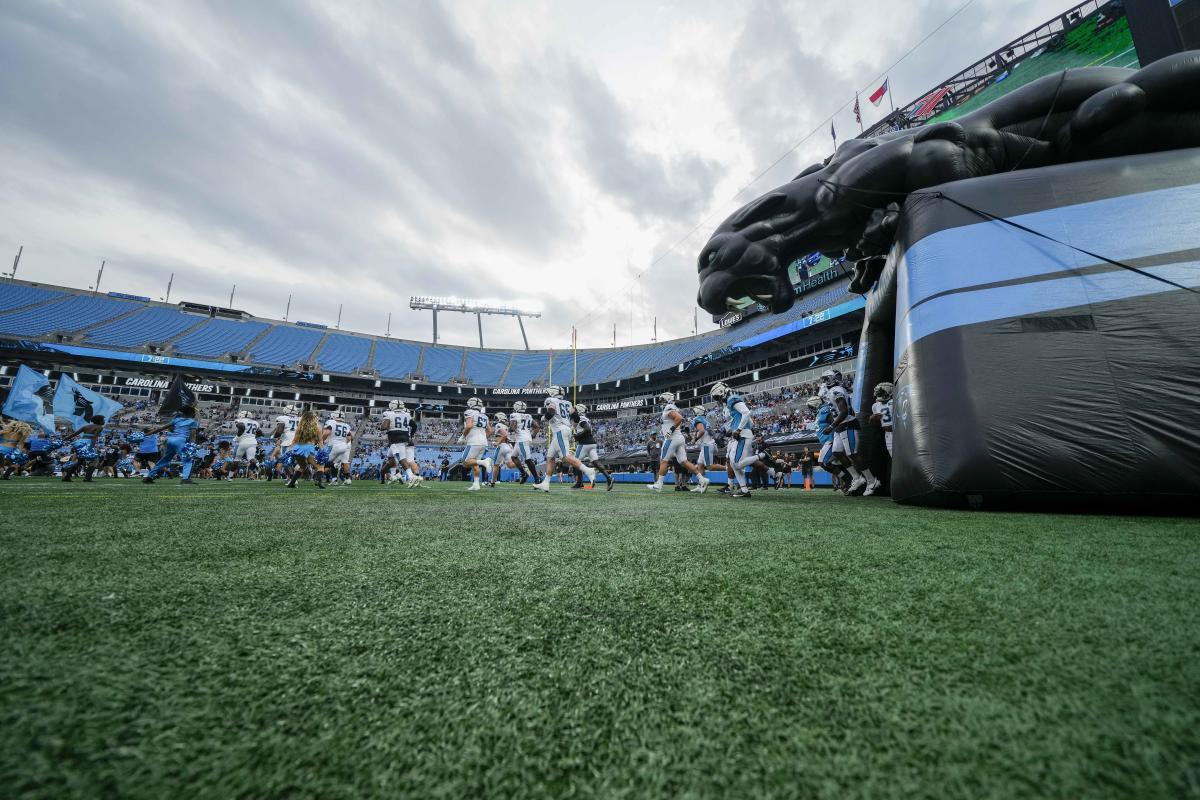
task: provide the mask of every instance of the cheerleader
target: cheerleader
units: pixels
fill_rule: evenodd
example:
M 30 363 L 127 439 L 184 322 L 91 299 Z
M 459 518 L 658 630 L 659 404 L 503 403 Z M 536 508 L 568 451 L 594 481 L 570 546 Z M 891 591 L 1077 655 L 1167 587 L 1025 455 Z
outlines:
M 19 420 L 10 420 L 0 430 L 0 469 L 4 470 L 0 479 L 7 480 L 29 459 L 25 442 L 32 434 L 32 429 L 29 424 Z
M 88 424 L 82 426 L 63 439 L 64 444 L 71 443 L 75 458 L 63 467 L 62 482 L 70 482 L 76 471 L 83 470 L 83 482 L 92 482 L 92 476 L 96 469 L 100 456 L 98 448 L 99 438 L 104 429 L 105 418 L 99 414 L 91 417 Z
M 196 483 L 190 479 L 194 460 L 193 455 L 183 452 L 194 437 L 198 427 L 197 410 L 192 406 L 181 406 L 169 423 L 146 433 L 147 438 L 169 431 L 166 437 L 166 445 L 162 455 L 143 480 L 143 483 L 152 484 L 158 476 L 165 472 L 174 458 L 180 456 L 182 463 L 182 484 L 191 485 Z
M 316 412 L 310 409 L 304 412 L 300 418 L 289 454 L 292 460 L 292 471 L 290 481 L 285 485 L 289 488 L 294 488 L 303 470 L 318 488 L 323 488 L 323 471 L 317 460 L 317 452 L 323 435 Z

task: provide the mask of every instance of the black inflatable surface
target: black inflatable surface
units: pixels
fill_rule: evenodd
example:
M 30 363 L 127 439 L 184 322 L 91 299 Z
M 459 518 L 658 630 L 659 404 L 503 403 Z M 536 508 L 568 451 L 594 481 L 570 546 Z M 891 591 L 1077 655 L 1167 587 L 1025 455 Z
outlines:
M 907 201 L 888 263 L 868 302 L 858 380 L 861 388 L 896 375 L 895 430 L 891 491 L 899 502 L 928 505 L 993 507 L 1013 501 L 1123 499 L 1152 507 L 1165 501 L 1200 500 L 1200 294 L 1158 280 L 1200 289 L 1200 148 L 1020 171 L 946 184 Z M 980 209 L 1028 228 L 985 219 L 967 208 Z M 1072 246 L 1119 261 L 1141 273 L 1087 255 Z M 1029 232 L 1038 231 L 1065 244 L 1056 243 Z
M 909 193 L 947 182 L 1065 163 L 1200 146 L 1200 50 L 1172 55 L 1137 71 L 1103 67 L 1070 70 L 1038 79 L 957 120 L 844 143 L 826 163 L 813 165 L 791 181 L 743 207 L 719 226 L 698 258 L 700 307 L 719 315 L 748 295 L 779 312 L 787 310 L 795 299 L 786 267 L 795 259 L 816 251 L 855 259 L 888 252 L 900 221 L 899 207 Z M 863 259 L 857 268 L 856 287 L 865 291 L 872 281 L 865 273 L 871 262 Z

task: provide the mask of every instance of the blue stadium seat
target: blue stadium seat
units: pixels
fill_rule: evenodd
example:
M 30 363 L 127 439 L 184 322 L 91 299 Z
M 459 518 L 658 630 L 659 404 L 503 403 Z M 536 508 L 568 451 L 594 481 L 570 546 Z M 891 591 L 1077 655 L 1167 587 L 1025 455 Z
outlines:
M 174 308 L 151 307 L 128 317 L 105 324 L 93 330 L 87 335 L 86 340 L 91 343 L 124 347 L 139 347 L 148 343 L 159 343 L 164 342 L 202 321 L 204 317 L 184 313 Z
M 207 324 L 173 342 L 175 351 L 181 354 L 212 357 L 219 357 L 229 353 L 240 352 L 257 336 L 268 327 L 267 323 L 256 321 L 241 321 L 225 319 L 212 319 Z
M 56 332 L 71 333 L 139 308 L 137 303 L 87 295 L 70 295 L 46 305 L 0 314 L 0 332 L 17 335 L 40 336 Z
M 263 364 L 283 365 L 306 361 L 324 335 L 324 330 L 278 325 L 271 329 L 253 348 L 248 355 L 250 361 Z
M 425 349 L 424 360 L 422 366 L 422 371 L 430 382 L 446 382 L 458 377 L 461 370 L 463 355 L 463 349 L 429 345 Z
M 394 341 L 378 341 L 372 366 L 382 378 L 402 378 L 412 373 L 417 368 L 421 349 L 420 345 L 412 342 Z
M 522 351 L 514 354 L 510 367 L 504 381 L 504 386 L 516 388 L 522 387 L 546 373 L 549 359 L 549 353 L 545 351 Z
M 624 365 L 628 363 L 637 356 L 636 348 L 609 351 L 601 353 L 589 363 L 587 369 L 582 372 L 580 378 L 580 383 L 597 383 L 607 381 L 610 377 L 617 378 L 627 377 L 631 374 L 623 369 Z
M 0 289 L 0 312 L 12 310 L 25 306 L 43 302 L 62 295 L 60 292 L 39 287 L 26 286 L 19 284 L 1 284 Z
M 577 364 L 573 352 L 563 350 L 554 356 L 552 369 L 547 375 L 547 380 L 552 380 L 556 384 L 563 386 L 570 385 L 584 375 L 588 365 L 595 356 L 597 351 L 587 350 L 579 351 Z M 584 382 L 579 380 L 580 385 Z
M 316 362 L 323 371 L 330 372 L 351 373 L 365 366 L 370 355 L 371 339 L 344 334 L 330 334 L 317 356 Z
M 510 352 L 497 352 L 473 350 L 468 351 L 464 378 L 475 385 L 489 386 L 497 385 L 512 356 Z

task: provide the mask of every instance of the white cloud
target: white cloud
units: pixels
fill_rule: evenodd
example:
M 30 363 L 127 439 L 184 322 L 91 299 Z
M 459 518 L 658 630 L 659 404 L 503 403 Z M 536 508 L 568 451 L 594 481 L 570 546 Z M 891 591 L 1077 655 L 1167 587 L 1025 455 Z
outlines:
M 0 15 L 0 219 L 0 249 L 25 245 L 21 278 L 86 287 L 100 259 L 107 258 L 106 287 L 158 297 L 175 271 L 174 297 L 224 303 L 235 281 L 239 308 L 278 317 L 292 293 L 292 317 L 331 324 L 343 302 L 343 327 L 381 333 L 391 311 L 393 335 L 429 338 L 429 319 L 406 308 L 410 294 L 457 294 L 544 305 L 546 315 L 528 326 L 534 346 L 565 346 L 576 323 L 584 345 L 607 345 L 617 321 L 619 344 L 648 340 L 656 316 L 661 338 L 691 333 L 696 285 L 693 259 L 716 221 L 829 151 L 827 125 L 746 193 L 730 199 L 751 177 L 839 107 L 908 47 L 954 10 L 941 2 L 707 2 L 648 5 L 630 0 L 604 4 L 547 0 L 516 5 L 474 1 L 440 5 L 426 2 L 362 4 L 159 4 L 154 15 L 135 4 L 5 4 Z M 908 100 L 967 62 L 1062 10 L 1047 0 L 980 0 L 890 75 L 899 99 Z M 474 319 L 442 319 L 445 340 L 474 343 Z M 490 345 L 520 346 L 516 325 L 485 322 Z M 711 219 L 638 281 L 633 279 L 705 216 Z M 835 120 L 843 137 L 855 127 L 847 108 Z

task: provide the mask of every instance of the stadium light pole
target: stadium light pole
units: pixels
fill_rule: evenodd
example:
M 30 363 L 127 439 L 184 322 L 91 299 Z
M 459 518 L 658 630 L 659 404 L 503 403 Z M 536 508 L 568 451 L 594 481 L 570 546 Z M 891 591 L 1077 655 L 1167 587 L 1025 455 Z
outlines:
M 169 303 L 169 300 L 173 282 L 174 275 L 173 271 L 170 275 L 168 283 L 165 294 L 163 298 L 163 303 Z
M 20 259 L 23 251 L 23 244 L 18 248 L 18 252 L 14 258 L 14 260 L 11 272 L 6 276 L 14 280 L 18 268 Z
M 482 315 L 516 316 L 520 328 L 526 350 L 530 350 L 523 322 L 523 317 L 537 318 L 541 316 L 540 312 L 525 311 L 516 307 L 489 305 L 458 298 L 431 297 L 423 296 L 411 296 L 410 301 L 410 309 L 432 311 L 433 335 L 433 344 L 438 343 L 437 315 L 439 311 L 476 314 L 477 319 L 480 347 L 484 347 L 482 328 Z
M 102 260 L 97 276 L 94 286 L 90 287 L 94 292 L 98 292 L 105 267 L 107 261 Z

